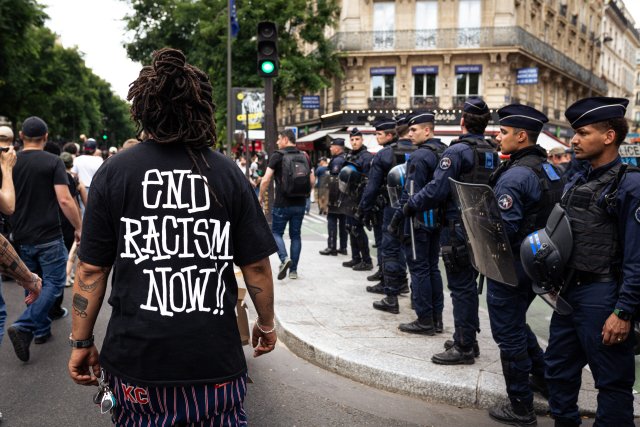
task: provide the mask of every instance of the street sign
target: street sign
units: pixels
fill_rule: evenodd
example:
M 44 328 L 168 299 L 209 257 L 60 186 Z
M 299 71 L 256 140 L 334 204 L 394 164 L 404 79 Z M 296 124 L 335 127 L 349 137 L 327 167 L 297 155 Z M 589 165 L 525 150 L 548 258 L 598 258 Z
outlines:
M 521 85 L 538 84 L 538 67 L 531 67 L 529 68 L 521 68 L 517 70 L 516 80 L 516 84 Z
M 320 96 L 303 95 L 301 98 L 301 108 L 304 109 L 319 109 L 320 107 Z

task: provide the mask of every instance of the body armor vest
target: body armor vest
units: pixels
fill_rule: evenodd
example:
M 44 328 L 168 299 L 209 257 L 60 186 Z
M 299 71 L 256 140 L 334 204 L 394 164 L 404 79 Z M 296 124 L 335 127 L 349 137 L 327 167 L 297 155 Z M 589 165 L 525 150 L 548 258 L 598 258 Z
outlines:
M 424 227 L 428 230 L 439 228 L 444 224 L 445 204 L 442 204 L 438 207 L 427 211 L 419 212 L 415 216 L 420 226 Z M 438 142 L 429 144 L 428 141 L 418 146 L 417 149 L 425 149 L 430 150 L 437 156 L 438 162 L 447 147 L 446 145 L 438 140 Z M 429 180 L 433 178 L 433 172 L 432 174 Z
M 517 234 L 517 241 L 521 242 L 526 236 L 534 231 L 545 227 L 548 217 L 556 203 L 560 202 L 562 195 L 565 182 L 551 164 L 546 162 L 546 152 L 537 147 L 522 156 L 513 160 L 503 164 L 490 179 L 490 184 L 493 188 L 497 182 L 500 175 L 510 168 L 518 166 L 530 169 L 537 177 L 539 182 L 541 193 L 540 200 L 526 212 Z
M 410 154 L 414 152 L 417 148 L 416 146 L 412 145 L 399 144 L 398 142 L 395 142 L 391 144 L 393 154 L 391 168 L 392 168 L 400 164 L 406 163 Z
M 615 274 L 620 271 L 621 263 L 621 246 L 619 241 L 617 220 L 606 209 L 614 204 L 618 185 L 627 169 L 626 165 L 619 163 L 611 168 L 596 179 L 573 187 L 562 197 L 561 206 L 566 209 L 567 214 L 570 219 L 574 241 L 573 250 L 568 266 L 576 270 L 598 274 Z M 607 191 L 602 203 L 597 203 Z
M 487 141 L 474 138 L 464 138 L 452 143 L 463 143 L 470 147 L 473 151 L 474 165 L 469 171 L 463 173 L 459 176 L 459 180 L 464 183 L 483 184 L 489 184 L 490 177 L 499 164 L 499 158 L 496 149 Z

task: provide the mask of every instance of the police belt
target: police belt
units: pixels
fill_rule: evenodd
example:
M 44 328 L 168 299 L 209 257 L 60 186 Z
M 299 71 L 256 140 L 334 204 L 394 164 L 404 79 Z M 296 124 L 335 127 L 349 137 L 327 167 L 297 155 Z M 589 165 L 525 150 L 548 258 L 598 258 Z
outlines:
M 602 274 L 590 272 L 579 270 L 574 270 L 571 282 L 572 283 L 579 286 L 592 283 L 611 282 L 617 282 L 619 278 L 617 274 L 611 273 L 606 273 Z

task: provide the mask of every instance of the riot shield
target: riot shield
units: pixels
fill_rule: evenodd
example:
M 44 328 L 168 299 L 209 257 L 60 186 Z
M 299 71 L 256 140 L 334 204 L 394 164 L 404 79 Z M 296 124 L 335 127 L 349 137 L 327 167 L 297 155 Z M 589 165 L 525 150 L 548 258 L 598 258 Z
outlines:
M 478 272 L 491 279 L 509 286 L 518 286 L 518 280 L 515 268 L 515 261 L 493 190 L 488 185 L 460 183 L 450 178 L 453 196 L 458 204 L 466 232 L 471 261 L 474 267 Z
M 339 179 L 337 175 L 330 175 L 328 183 L 328 209 L 329 213 L 341 214 L 339 207 L 339 200 L 341 194 L 339 190 Z

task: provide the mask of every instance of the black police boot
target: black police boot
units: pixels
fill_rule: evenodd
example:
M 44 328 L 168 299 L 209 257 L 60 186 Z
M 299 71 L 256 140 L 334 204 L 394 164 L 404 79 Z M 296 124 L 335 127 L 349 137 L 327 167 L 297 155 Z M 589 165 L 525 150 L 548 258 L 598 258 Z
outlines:
M 478 342 L 476 340 L 473 345 L 473 350 L 474 356 L 475 358 L 479 357 L 480 353 Z M 454 345 L 454 341 L 452 340 L 449 340 L 445 341 L 444 346 L 445 350 L 447 350 L 453 347 Z
M 383 282 L 379 282 L 379 283 L 373 286 L 368 286 L 366 287 L 366 291 L 371 293 L 384 294 L 384 286 Z
M 419 334 L 431 336 L 435 335 L 436 331 L 434 327 L 433 320 L 430 318 L 421 319 L 419 318 L 409 323 L 401 323 L 399 326 L 399 330 L 403 332 L 415 334 Z
M 363 261 L 357 264 L 352 267 L 354 271 L 369 271 L 373 269 L 373 265 L 371 262 L 367 262 Z
M 517 403 L 513 404 L 510 402 L 505 402 L 489 409 L 489 414 L 491 418 L 501 423 L 519 426 L 532 426 L 537 425 L 537 418 L 532 404 L 527 405 L 523 403 Z
M 538 375 L 530 375 L 529 378 L 529 384 L 531 389 L 534 393 L 538 393 L 547 399 L 549 398 L 549 392 L 545 378 Z
M 473 350 L 468 350 L 466 351 L 460 348 L 456 344 L 444 352 L 436 354 L 431 358 L 432 362 L 438 364 L 445 365 L 474 364 L 475 360 Z
M 555 427 L 578 427 L 581 425 L 580 424 L 573 421 L 568 420 L 564 419 L 555 419 L 554 426 Z
M 373 308 L 379 310 L 388 312 L 394 314 L 399 314 L 399 306 L 397 296 L 393 295 L 389 295 L 381 300 L 373 302 Z
M 338 254 L 343 255 L 347 255 L 348 253 L 347 249 L 339 249 L 338 252 Z
M 442 313 L 435 313 L 434 311 L 433 315 L 433 319 L 434 327 L 436 333 L 443 333 L 443 322 Z
M 381 268 L 379 268 L 374 274 L 367 277 L 367 281 L 373 281 L 371 282 L 380 281 L 383 279 L 383 273 Z
M 328 255 L 337 256 L 338 253 L 336 249 L 333 249 L 328 247 L 328 248 L 325 249 L 318 252 L 322 255 Z
M 344 267 L 351 268 L 361 262 L 361 260 L 352 259 L 349 261 L 343 262 L 342 265 Z

